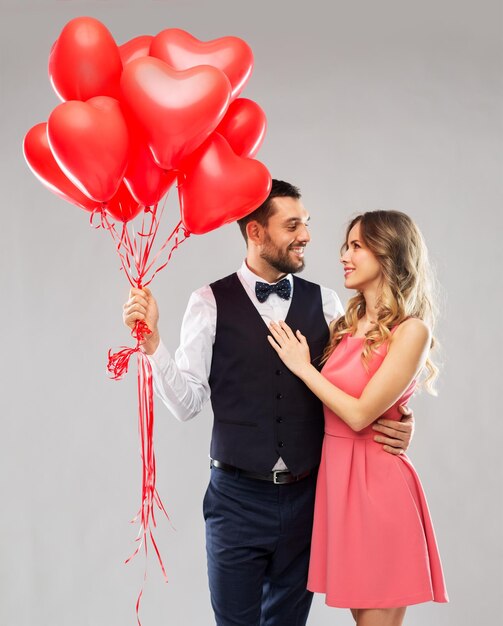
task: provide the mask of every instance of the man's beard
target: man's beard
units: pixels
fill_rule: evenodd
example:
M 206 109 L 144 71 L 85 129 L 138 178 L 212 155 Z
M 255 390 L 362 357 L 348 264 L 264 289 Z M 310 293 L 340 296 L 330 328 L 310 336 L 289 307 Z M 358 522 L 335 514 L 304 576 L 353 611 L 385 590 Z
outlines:
M 268 264 L 279 272 L 286 274 L 292 273 L 299 273 L 304 269 L 305 263 L 303 259 L 299 259 L 300 265 L 290 258 L 288 251 L 283 252 L 274 245 L 269 237 L 267 237 L 264 250 L 260 254 L 261 258 L 265 260 Z

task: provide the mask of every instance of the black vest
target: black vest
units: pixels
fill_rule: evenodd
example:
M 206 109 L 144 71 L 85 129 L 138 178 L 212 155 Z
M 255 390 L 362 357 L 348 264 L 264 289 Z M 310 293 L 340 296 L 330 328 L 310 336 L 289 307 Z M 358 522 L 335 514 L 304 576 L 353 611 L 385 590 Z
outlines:
M 270 472 L 280 455 L 292 473 L 297 475 L 315 467 L 319 463 L 324 429 L 322 405 L 301 380 L 287 369 L 267 340 L 268 329 L 237 276 L 233 274 L 210 285 L 215 297 L 217 309 L 216 333 L 209 379 L 214 420 L 210 454 L 213 458 L 245 470 L 263 473 Z M 306 337 L 310 347 L 313 363 L 317 366 L 328 339 L 329 332 L 323 312 L 320 286 L 294 276 L 293 298 L 285 321 L 295 330 L 299 329 Z

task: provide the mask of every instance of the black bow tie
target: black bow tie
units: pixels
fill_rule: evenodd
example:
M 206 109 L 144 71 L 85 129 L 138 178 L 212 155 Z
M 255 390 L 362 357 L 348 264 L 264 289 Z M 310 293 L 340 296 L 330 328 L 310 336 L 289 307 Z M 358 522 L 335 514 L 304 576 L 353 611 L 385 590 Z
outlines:
M 255 293 L 258 300 L 261 304 L 266 301 L 270 294 L 274 292 L 278 294 L 280 298 L 286 300 L 290 299 L 291 293 L 291 286 L 290 282 L 286 277 L 277 283 L 272 285 L 262 282 L 257 281 L 255 285 Z

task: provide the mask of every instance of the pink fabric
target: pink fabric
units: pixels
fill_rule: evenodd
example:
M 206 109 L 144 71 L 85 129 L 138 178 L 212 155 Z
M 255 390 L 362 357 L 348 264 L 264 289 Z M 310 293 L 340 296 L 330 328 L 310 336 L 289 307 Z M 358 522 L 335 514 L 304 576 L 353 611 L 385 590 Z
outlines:
M 373 439 L 375 434 L 370 425 L 361 432 L 355 432 L 325 406 L 325 436 L 317 487 L 313 534 L 308 584 L 310 590 L 326 594 L 326 603 L 331 606 L 353 608 L 380 608 L 405 606 L 432 600 L 438 602 L 448 602 L 438 550 L 426 500 L 420 481 L 410 460 L 404 455 L 397 456 L 387 453 Z M 346 336 L 332 354 L 321 373 L 346 393 L 359 397 L 368 382 L 384 360 L 387 348 L 384 344 L 373 357 L 367 372 L 361 358 L 363 339 Z M 406 403 L 415 390 L 415 380 L 396 404 L 382 416 L 388 419 L 400 419 L 398 405 Z

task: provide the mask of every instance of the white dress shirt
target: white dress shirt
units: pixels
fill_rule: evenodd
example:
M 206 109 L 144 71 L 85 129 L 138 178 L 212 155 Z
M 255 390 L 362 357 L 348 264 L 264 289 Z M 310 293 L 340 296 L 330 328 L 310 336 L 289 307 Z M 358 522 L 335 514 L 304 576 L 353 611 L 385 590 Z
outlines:
M 210 397 L 209 377 L 216 331 L 216 303 L 212 289 L 208 284 L 191 294 L 181 327 L 180 344 L 173 358 L 161 340 L 157 349 L 149 358 L 153 372 L 154 391 L 177 419 L 181 421 L 189 420 L 200 412 Z M 271 293 L 265 302 L 261 303 L 257 300 L 255 293 L 255 284 L 257 280 L 266 282 L 250 270 L 244 261 L 237 274 L 245 290 L 267 327 L 273 321 L 285 320 L 292 300 L 284 300 L 276 293 Z M 323 313 L 328 325 L 339 316 L 344 314 L 344 310 L 338 297 L 334 291 L 321 286 Z M 285 469 L 284 462 L 280 459 L 273 469 Z M 290 281 L 293 296 L 294 282 L 290 273 L 286 278 Z

